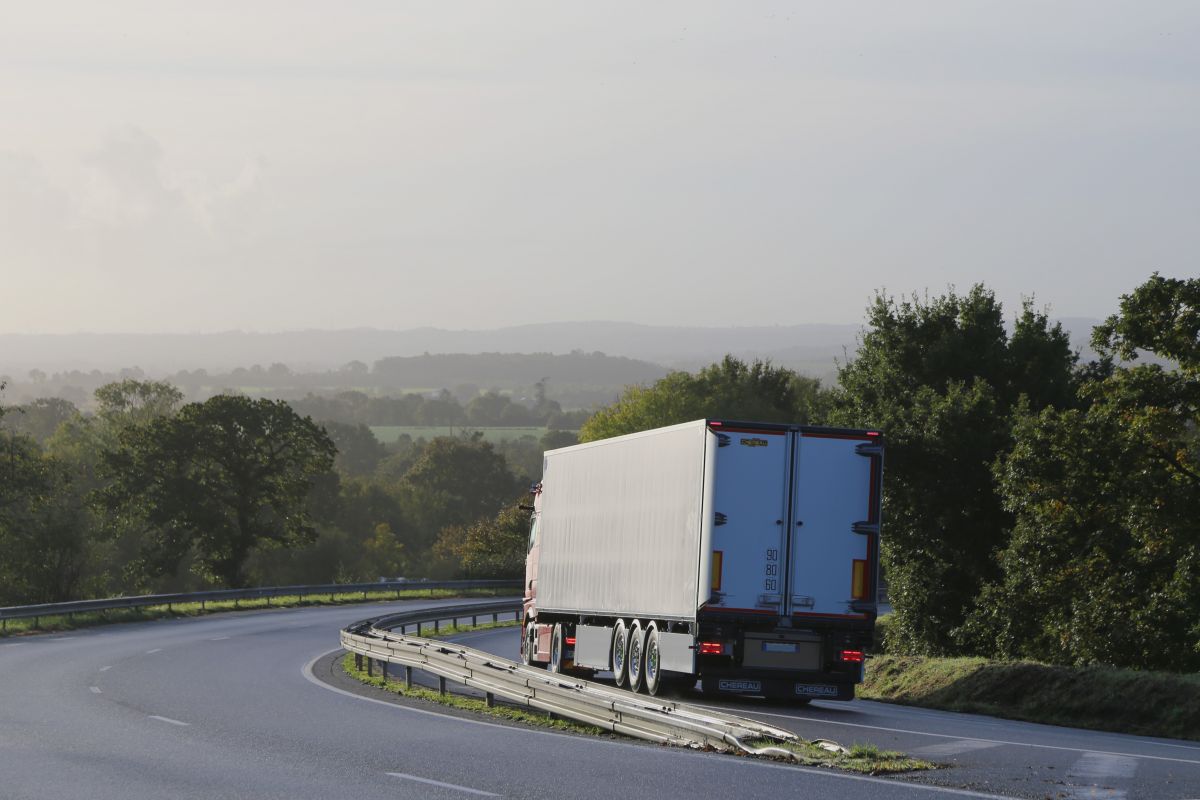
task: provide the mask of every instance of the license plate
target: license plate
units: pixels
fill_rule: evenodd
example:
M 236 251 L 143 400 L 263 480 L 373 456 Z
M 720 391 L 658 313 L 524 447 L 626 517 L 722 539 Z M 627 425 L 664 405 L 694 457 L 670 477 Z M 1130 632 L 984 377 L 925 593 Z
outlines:
M 718 687 L 720 691 L 741 692 L 761 692 L 762 686 L 761 681 L 749 680 L 724 680 L 719 680 Z
M 796 695 L 810 697 L 836 697 L 839 693 L 838 687 L 826 685 L 795 684 L 794 690 Z
M 763 652 L 774 653 L 786 653 L 793 654 L 797 652 L 797 644 L 793 642 L 778 642 L 764 641 L 762 645 Z

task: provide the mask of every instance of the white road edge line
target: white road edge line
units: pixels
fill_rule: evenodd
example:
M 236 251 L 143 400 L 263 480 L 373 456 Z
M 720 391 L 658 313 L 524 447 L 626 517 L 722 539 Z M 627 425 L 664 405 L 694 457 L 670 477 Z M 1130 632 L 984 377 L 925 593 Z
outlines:
M 230 639 L 232 637 L 226 636 L 222 636 L 218 637 L 210 638 L 209 641 L 221 641 Z
M 190 726 L 190 723 L 185 722 L 162 716 L 154 715 L 149 715 L 148 718 L 164 722 L 178 726 Z
M 111 669 L 111 665 L 107 665 L 99 668 L 98 672 L 103 672 L 107 671 Z
M 156 653 L 161 652 L 162 648 L 155 648 L 144 652 L 147 654 L 152 654 Z
M 887 732 L 908 734 L 950 739 L 969 739 L 1001 745 L 1007 745 L 1082 753 L 1095 753 L 1141 759 L 1155 760 L 1196 765 L 1200 765 L 1200 760 L 1121 752 L 1103 751 L 1087 748 L 1050 745 L 937 733 L 864 724 L 759 711 L 745 712 L 752 717 L 756 715 L 859 728 Z M 718 707 L 701 705 L 700 707 L 718 711 L 725 711 Z
M 7 643 L 0 645 L 0 647 L 15 647 L 24 646 L 28 643 L 24 642 L 15 642 L 11 643 Z
M 725 762 L 732 766 L 782 770 L 804 773 L 821 777 L 884 785 L 901 790 L 936 793 L 981 800 L 1012 800 L 1011 796 L 990 794 L 901 780 L 840 773 L 824 769 L 785 765 L 762 761 L 738 758 L 726 758 Z M 302 676 L 311 683 L 323 689 L 357 700 L 384 706 L 399 711 L 438 717 L 462 723 L 535 735 L 579 739 L 574 735 L 486 722 L 412 707 L 361 695 L 333 686 L 319 679 L 312 670 L 315 664 L 325 656 L 344 651 L 339 646 L 316 656 L 301 669 Z M 681 748 L 668 748 L 657 751 L 683 757 L 714 758 L 720 755 L 697 752 Z M 599 745 L 630 748 L 643 746 L 637 744 L 603 739 L 594 741 Z
M 388 772 L 387 775 L 403 779 L 408 780 L 476 795 L 492 797 L 498 797 L 501 795 L 485 791 L 454 784 L 437 781 L 408 774 L 395 772 Z
M 102 690 L 98 687 L 96 686 L 90 686 L 89 688 L 92 693 L 95 694 L 102 694 Z

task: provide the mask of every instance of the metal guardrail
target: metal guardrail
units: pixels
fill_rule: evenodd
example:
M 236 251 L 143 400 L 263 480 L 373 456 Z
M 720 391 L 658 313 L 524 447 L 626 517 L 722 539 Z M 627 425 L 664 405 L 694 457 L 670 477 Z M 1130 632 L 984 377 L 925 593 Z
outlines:
M 368 583 L 303 585 L 203 591 L 199 592 L 136 596 L 7 607 L 0 607 L 0 630 L 4 630 L 11 619 L 33 619 L 36 627 L 41 617 L 65 616 L 70 617 L 78 613 L 101 612 L 109 610 L 166 606 L 169 610 L 175 604 L 200 603 L 202 609 L 210 602 L 250 600 L 288 596 L 298 596 L 302 599 L 309 596 L 349 594 L 379 592 L 486 589 L 521 589 L 522 580 L 469 580 L 465 581 L 383 581 Z
M 405 666 L 405 681 L 411 685 L 411 671 L 414 667 L 438 676 L 444 691 L 446 679 L 484 692 L 490 705 L 494 697 L 619 733 L 659 743 L 724 750 L 737 749 L 757 755 L 796 757 L 792 751 L 777 747 L 753 748 L 744 743 L 751 740 L 799 741 L 792 732 L 745 718 L 675 701 L 641 695 L 602 684 L 523 665 L 450 642 L 420 638 L 421 626 L 430 622 L 436 627 L 439 619 L 456 621 L 491 614 L 495 620 L 504 615 L 520 619 L 521 610 L 510 601 L 498 603 L 478 603 L 394 614 L 355 623 L 341 631 L 341 646 L 360 657 L 366 657 L 369 671 L 372 659 L 382 663 L 387 675 L 387 663 Z M 409 626 L 416 626 L 418 635 L 407 635 Z

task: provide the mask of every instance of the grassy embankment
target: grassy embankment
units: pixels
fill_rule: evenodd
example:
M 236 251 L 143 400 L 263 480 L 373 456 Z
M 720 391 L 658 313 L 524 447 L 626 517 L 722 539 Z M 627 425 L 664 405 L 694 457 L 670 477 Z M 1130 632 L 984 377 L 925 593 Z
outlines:
M 0 637 L 69 630 L 118 623 L 201 616 L 209 614 L 259 609 L 354 604 L 410 599 L 437 599 L 463 597 L 496 597 L 510 594 L 512 590 L 481 589 L 468 591 L 458 590 L 414 589 L 341 593 L 300 596 L 296 595 L 233 601 L 207 601 L 203 606 L 198 602 L 81 613 L 73 615 L 44 615 L 39 618 L 35 627 L 33 619 L 21 619 L 7 620 Z
M 347 653 L 342 660 L 342 667 L 348 675 L 362 682 L 402 696 L 540 727 L 591 735 L 612 735 L 597 727 L 550 716 L 543 712 L 508 704 L 499 698 L 491 708 L 481 699 L 457 695 L 452 692 L 442 695 L 438 691 L 415 685 L 409 689 L 402 680 L 402 670 L 395 670 L 386 681 L 380 674 L 368 675 L 366 669 L 356 669 L 354 654 Z M 935 764 L 915 759 L 894 751 L 882 751 L 873 745 L 856 743 L 847 749 L 828 749 L 815 742 L 799 741 L 784 744 L 770 739 L 751 743 L 751 748 L 781 747 L 797 754 L 801 764 L 809 766 L 828 766 L 866 774 L 879 775 L 937 768 Z M 517 625 L 515 621 L 444 628 L 437 634 L 425 638 L 445 638 L 461 633 L 499 627 L 511 627 Z
M 1047 724 L 1142 735 L 1200 740 L 1200 675 L 1139 671 L 1102 666 L 1066 667 L 1030 662 L 1001 662 L 978 658 L 938 658 L 918 656 L 880 655 L 868 660 L 866 680 L 858 690 L 861 698 L 959 712 L 975 713 Z

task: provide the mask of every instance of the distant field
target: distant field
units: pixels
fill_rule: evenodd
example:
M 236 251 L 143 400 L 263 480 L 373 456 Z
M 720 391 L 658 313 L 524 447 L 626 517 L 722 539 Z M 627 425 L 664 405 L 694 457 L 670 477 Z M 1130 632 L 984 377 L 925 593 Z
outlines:
M 458 435 L 465 431 L 482 431 L 486 440 L 494 442 L 504 441 L 529 436 L 539 440 L 548 430 L 544 427 L 481 427 L 475 428 L 467 426 L 439 427 L 427 426 L 371 426 L 370 430 L 380 442 L 387 444 L 397 441 L 401 435 L 407 434 L 414 439 L 422 438 L 429 439 L 440 436 L 451 436 Z

